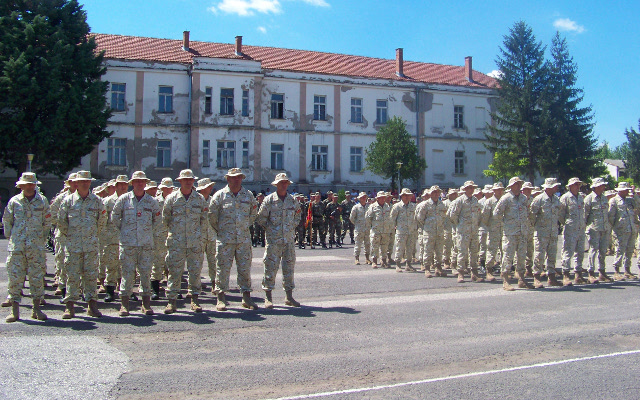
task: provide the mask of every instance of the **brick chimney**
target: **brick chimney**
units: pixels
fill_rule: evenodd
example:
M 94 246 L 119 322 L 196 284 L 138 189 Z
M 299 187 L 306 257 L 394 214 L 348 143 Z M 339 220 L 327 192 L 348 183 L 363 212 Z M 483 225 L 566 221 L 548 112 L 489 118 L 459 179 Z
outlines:
M 190 50 L 189 45 L 190 45 L 189 41 L 190 41 L 189 37 L 190 33 L 189 31 L 184 31 L 183 34 L 183 45 L 182 49 L 185 51 L 189 51 Z
M 241 56 L 243 55 L 242 50 L 242 36 L 236 36 L 235 39 L 235 53 L 237 56 Z
M 467 56 L 466 58 L 465 56 L 465 77 L 468 81 L 473 82 L 473 75 L 472 62 L 472 58 L 471 56 Z
M 396 51 L 396 75 L 400 77 L 404 77 L 403 70 L 403 48 L 397 48 Z

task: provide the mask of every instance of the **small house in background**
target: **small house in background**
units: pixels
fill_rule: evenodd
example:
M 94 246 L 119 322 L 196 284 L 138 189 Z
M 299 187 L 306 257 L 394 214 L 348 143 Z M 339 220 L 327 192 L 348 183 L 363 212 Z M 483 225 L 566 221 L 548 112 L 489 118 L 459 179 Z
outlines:
M 617 180 L 621 178 L 627 178 L 626 168 L 624 160 L 612 159 L 604 159 L 603 162 L 607 169 L 610 175 Z

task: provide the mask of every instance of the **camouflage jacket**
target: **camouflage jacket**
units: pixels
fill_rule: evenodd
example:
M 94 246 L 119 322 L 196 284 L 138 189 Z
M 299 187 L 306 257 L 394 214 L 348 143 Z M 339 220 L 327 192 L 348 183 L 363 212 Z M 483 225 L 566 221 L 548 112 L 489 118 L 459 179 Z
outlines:
M 477 233 L 480 216 L 480 206 L 477 199 L 473 196 L 469 197 L 465 195 L 460 195 L 452 204 L 448 211 L 448 213 L 453 225 L 456 229 L 456 234 L 462 234 L 469 235 Z
M 515 196 L 509 191 L 500 198 L 495 207 L 492 215 L 498 220 L 501 220 L 503 224 L 503 232 L 505 236 L 518 235 L 528 235 L 529 228 L 528 213 L 527 205 L 528 201 L 527 197 L 523 194 Z
M 587 231 L 596 231 L 605 232 L 611 230 L 611 225 L 609 224 L 608 213 L 609 205 L 608 200 L 604 193 L 599 196 L 598 197 L 594 191 L 585 197 L 584 202 L 585 222 Z
M 395 228 L 396 235 L 408 235 L 415 234 L 417 230 L 417 226 L 415 218 L 415 211 L 416 207 L 415 203 L 409 202 L 406 205 L 401 201 L 391 207 L 390 219 L 392 224 Z
M 62 202 L 60 208 L 58 222 L 58 228 L 64 240 L 66 250 L 70 252 L 98 252 L 100 248 L 98 237 L 100 233 L 105 227 L 108 217 L 101 199 L 91 192 L 83 200 L 76 190 L 76 192 L 66 197 Z
M 207 227 L 207 215 L 208 207 L 202 195 L 194 190 L 189 195 L 188 200 L 179 189 L 166 197 L 162 211 L 162 220 L 168 229 L 166 244 L 168 248 L 201 248 L 203 232 Z
M 112 218 L 108 218 L 105 227 L 101 233 L 100 237 L 101 245 L 104 246 L 110 245 L 119 244 L 120 238 L 120 232 L 117 226 L 115 226 L 111 219 Z M 111 216 L 112 211 L 116 202 L 118 199 L 118 194 L 114 192 L 114 194 L 103 199 L 102 199 L 106 212 L 107 216 Z
M 299 221 L 299 216 L 301 212 L 299 202 L 293 198 L 290 194 L 286 195 L 283 202 L 279 197 L 276 192 L 268 195 L 263 201 L 259 209 L 256 222 L 265 228 L 265 235 L 267 243 L 274 244 L 289 244 L 294 243 L 295 237 L 295 231 Z
M 251 239 L 250 235 L 249 228 L 255 221 L 257 214 L 257 202 L 251 192 L 243 187 L 235 196 L 227 186 L 213 195 L 209 207 L 209 222 L 217 234 L 217 240 L 223 243 L 250 243 Z
M 351 210 L 349 217 L 350 222 L 354 225 L 354 229 L 357 231 L 362 232 L 367 229 L 366 221 L 365 216 L 366 210 L 366 206 L 367 205 L 363 206 L 358 202 Z
M 433 234 L 438 234 L 442 235 L 444 230 L 447 209 L 446 205 L 441 201 L 434 202 L 432 199 L 428 199 L 422 202 L 417 206 L 415 211 L 417 224 L 424 233 Z
M 493 212 L 499 200 L 499 199 L 494 196 L 485 201 L 482 208 L 481 215 L 481 219 L 486 228 L 488 232 L 496 233 L 501 231 L 503 226 L 502 219 L 493 216 Z
M 560 223 L 564 225 L 564 233 L 574 233 L 583 234 L 586 226 L 585 222 L 584 205 L 584 197 L 579 193 L 575 197 L 570 191 L 561 196 L 560 201 L 561 209 L 560 207 L 559 218 Z
M 50 229 L 52 216 L 47 198 L 36 192 L 34 198 L 30 201 L 21 193 L 11 198 L 6 205 L 2 219 L 5 237 L 9 239 L 8 246 L 8 252 L 23 252 L 28 248 L 33 248 L 42 251 Z
M 389 209 L 386 205 L 380 206 L 377 202 L 370 205 L 367 210 L 365 216 L 367 223 L 372 233 L 381 234 L 386 233 L 385 230 L 387 228 L 389 217 Z
M 544 192 L 543 192 L 532 200 L 529 209 L 529 214 L 535 234 L 540 237 L 549 237 L 554 238 L 558 236 L 558 216 L 561 205 L 556 195 L 549 196 Z
M 622 234 L 631 233 L 635 232 L 636 228 L 634 220 L 636 217 L 634 213 L 633 201 L 630 197 L 625 198 L 617 195 L 609 199 L 608 220 L 614 232 L 619 235 Z
M 161 210 L 157 200 L 146 193 L 139 201 L 133 192 L 128 192 L 118 198 L 112 210 L 110 219 L 114 226 L 118 228 L 120 233 L 119 242 L 121 246 L 148 247 L 153 247 L 154 241 L 154 232 L 162 222 Z

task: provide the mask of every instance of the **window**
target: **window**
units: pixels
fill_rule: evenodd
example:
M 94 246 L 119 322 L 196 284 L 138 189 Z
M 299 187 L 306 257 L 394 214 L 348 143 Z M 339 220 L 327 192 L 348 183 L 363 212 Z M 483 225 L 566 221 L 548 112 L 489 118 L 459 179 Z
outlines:
M 314 96 L 314 120 L 321 121 L 325 121 L 326 119 L 326 96 Z
M 205 106 L 204 113 L 207 114 L 212 114 L 212 88 L 210 87 L 206 87 L 205 90 Z
M 352 98 L 351 101 L 351 122 L 354 123 L 362 123 L 363 119 L 362 118 L 362 99 L 360 98 Z
M 157 145 L 157 167 L 171 167 L 171 140 L 158 140 Z
M 235 168 L 235 141 L 217 141 L 217 168 Z
M 271 119 L 284 119 L 284 94 L 272 94 L 271 99 Z
M 312 170 L 326 171 L 327 169 L 328 150 L 328 146 L 316 145 L 312 145 Z
M 249 90 L 243 90 L 242 95 L 242 116 L 246 116 L 245 117 L 249 116 Z
M 247 141 L 243 141 L 242 144 L 242 168 L 248 168 L 249 166 L 249 142 Z
M 233 115 L 234 111 L 233 89 L 226 89 L 222 88 L 220 96 L 220 115 Z
M 169 113 L 173 112 L 173 103 L 172 99 L 173 95 L 173 86 L 159 86 L 159 103 L 158 112 L 163 113 Z
M 388 116 L 387 109 L 387 100 L 377 100 L 376 103 L 376 112 L 377 110 L 376 123 L 379 124 L 386 124 L 387 122 L 387 114 Z
M 111 83 L 111 109 L 115 111 L 125 111 L 125 100 L 126 84 L 122 83 Z
M 205 167 L 209 167 L 210 165 L 210 140 L 203 140 L 203 147 L 202 145 L 203 153 L 203 159 L 202 166 Z
M 464 129 L 464 107 L 462 106 L 454 106 L 454 128 L 459 129 Z
M 283 170 L 284 144 L 271 144 L 271 170 Z
M 454 166 L 454 174 L 464 174 L 464 151 L 455 151 Z
M 107 145 L 107 165 L 113 165 L 126 166 L 126 139 L 112 138 L 108 138 Z
M 362 172 L 362 162 L 363 148 L 361 147 L 350 147 L 350 171 L 353 172 Z

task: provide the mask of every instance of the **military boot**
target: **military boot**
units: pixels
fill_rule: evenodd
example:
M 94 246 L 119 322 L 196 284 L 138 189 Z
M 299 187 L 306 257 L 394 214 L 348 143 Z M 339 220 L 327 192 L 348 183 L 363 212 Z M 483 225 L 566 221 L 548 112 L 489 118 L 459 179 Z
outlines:
M 484 279 L 478 275 L 478 271 L 477 268 L 471 268 L 471 279 L 474 283 L 475 282 L 479 283 L 484 281 Z
M 7 298 L 6 300 L 1 303 L 1 307 L 5 308 L 8 307 L 12 307 L 13 303 L 13 301 L 11 299 Z
M 587 283 L 587 281 L 582 278 L 582 271 L 577 271 L 575 272 L 574 281 L 574 285 L 583 285 Z
M 220 292 L 218 293 L 217 294 L 217 299 L 216 310 L 219 311 L 227 311 L 227 304 L 225 294 L 224 292 Z
M 104 285 L 104 278 L 100 279 L 99 278 L 97 284 L 98 288 L 98 293 L 106 293 L 106 289 Z
M 501 273 L 501 275 L 503 281 L 503 289 L 506 291 L 515 291 L 515 288 L 509 284 L 509 274 L 505 272 Z
M 624 275 L 621 274 L 619 268 L 620 267 L 615 267 L 615 271 L 613 277 L 614 281 L 623 281 L 625 280 Z
M 598 279 L 600 282 L 609 283 L 613 282 L 613 279 L 608 276 L 605 271 L 606 270 L 599 270 L 599 275 Z
M 595 275 L 594 271 L 589 271 L 588 274 L 588 282 L 591 284 L 598 284 L 599 282 L 598 278 Z
M 372 262 L 371 264 L 373 269 L 377 269 L 378 268 L 377 261 L 377 257 L 373 256 L 375 257 L 372 257 Z
M 153 293 L 150 298 L 152 300 L 158 300 L 160 297 L 160 282 L 156 280 L 152 280 L 151 283 Z
M 285 300 L 285 305 L 295 307 L 299 307 L 302 305 L 294 299 L 292 295 L 292 290 L 288 289 L 290 290 L 285 290 L 286 297 Z
M 459 269 L 458 272 L 457 284 L 458 283 L 463 283 L 464 281 L 464 274 L 463 269 Z
M 256 303 L 251 299 L 251 292 L 246 291 L 242 293 L 242 303 L 241 303 L 243 307 L 251 310 L 255 310 L 259 308 L 258 307 Z
M 142 296 L 142 304 L 141 311 L 146 315 L 153 315 L 155 311 L 151 308 L 151 304 L 150 303 L 151 299 L 149 295 L 145 296 Z
M 66 287 L 61 287 L 63 288 L 58 287 L 58 289 L 56 292 L 57 294 L 59 290 L 59 292 L 61 297 L 59 301 L 61 303 L 59 304 L 64 304 L 64 300 L 66 296 Z
M 11 304 L 12 310 L 11 314 L 6 317 L 5 321 L 8 323 L 16 322 L 19 318 L 19 303 L 12 300 Z
M 93 299 L 88 302 L 87 316 L 98 318 L 102 317 L 102 313 L 99 310 L 97 304 L 97 300 Z
M 104 299 L 104 302 L 109 303 L 114 301 L 115 299 L 115 286 L 106 286 L 106 295 Z
M 265 290 L 265 296 L 264 307 L 267 309 L 271 309 L 274 307 L 272 297 L 272 292 L 271 290 L 267 290 L 266 292 Z
M 485 280 L 488 282 L 491 282 L 496 280 L 495 276 L 493 274 L 493 268 L 491 267 L 486 267 L 486 276 Z
M 172 314 L 176 312 L 177 311 L 176 302 L 178 300 L 174 299 L 168 299 L 168 303 L 164 310 L 164 314 Z
M 408 259 L 407 258 L 405 271 L 408 272 L 416 272 L 416 269 L 412 267 Z
M 64 294 L 65 288 L 60 286 L 61 285 L 57 285 L 57 288 L 55 292 L 54 291 L 54 295 L 59 296 L 63 296 L 64 298 Z
M 551 273 L 549 274 L 548 275 L 547 281 L 548 283 L 548 287 L 558 287 L 563 286 L 557 279 L 555 273 Z
M 539 289 L 544 287 L 543 283 L 542 283 L 540 274 L 534 274 L 534 287 L 535 289 Z
M 130 300 L 129 296 L 121 296 L 121 307 L 119 311 L 119 316 L 124 317 L 128 316 L 130 315 L 129 308 L 129 300 Z
M 532 268 L 531 266 L 526 266 L 526 271 L 523 278 L 529 277 L 533 277 L 533 273 Z
M 366 264 L 370 265 L 372 264 L 372 260 L 371 262 L 369 254 L 367 254 L 365 253 Z
M 638 277 L 638 276 L 631 273 L 630 267 L 625 267 L 625 271 L 624 276 L 626 279 L 637 279 Z
M 432 278 L 433 276 L 430 271 L 430 268 L 424 267 L 424 273 L 426 278 Z
M 563 286 L 571 286 L 573 285 L 572 282 L 569 272 L 563 272 Z
M 192 294 L 191 301 L 191 310 L 197 313 L 201 313 L 203 310 L 199 303 L 198 297 L 200 296 L 197 294 Z
M 65 305 L 66 307 L 64 314 L 62 315 L 62 319 L 70 319 L 75 317 L 75 315 L 74 302 L 70 301 L 67 301 Z
M 359 256 L 355 256 L 355 265 L 360 265 L 360 263 Z
M 31 317 L 33 319 L 44 321 L 48 319 L 47 315 L 42 312 L 40 307 L 41 305 L 41 300 L 37 299 L 33 299 L 33 307 Z
M 518 286 L 519 288 L 528 289 L 534 289 L 534 286 L 526 282 L 525 278 L 526 274 L 527 273 L 516 272 L 516 276 L 518 280 Z

